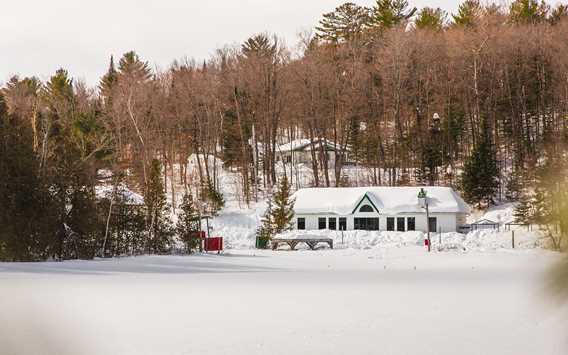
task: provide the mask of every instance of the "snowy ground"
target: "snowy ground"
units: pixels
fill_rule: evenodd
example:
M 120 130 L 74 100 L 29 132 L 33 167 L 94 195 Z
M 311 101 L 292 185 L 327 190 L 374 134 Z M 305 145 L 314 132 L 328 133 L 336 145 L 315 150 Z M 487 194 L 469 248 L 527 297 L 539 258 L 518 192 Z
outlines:
M 548 268 L 559 256 L 542 250 L 448 252 L 427 254 L 418 245 L 397 248 L 347 249 L 308 251 L 230 251 L 223 255 L 145 257 L 79 262 L 28 264 L 0 264 L 0 342 L 2 355 L 41 354 L 375 354 L 432 354 L 563 355 L 568 352 L 568 306 L 551 306 L 545 283 Z

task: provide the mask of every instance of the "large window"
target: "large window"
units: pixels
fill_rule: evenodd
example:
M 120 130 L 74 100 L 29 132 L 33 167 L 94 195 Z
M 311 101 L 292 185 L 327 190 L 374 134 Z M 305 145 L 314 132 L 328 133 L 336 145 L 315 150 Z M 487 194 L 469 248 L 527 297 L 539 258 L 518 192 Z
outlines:
M 387 231 L 394 231 L 395 229 L 395 218 L 393 217 L 388 217 L 387 220 Z
M 326 222 L 326 218 L 318 218 L 318 229 L 322 230 L 327 228 Z
M 347 230 L 347 218 L 345 217 L 340 217 L 339 220 L 339 230 Z
M 364 230 L 375 231 L 379 230 L 379 218 L 355 218 L 354 221 L 354 226 L 355 230 Z
M 330 217 L 328 220 L 328 228 L 331 230 L 336 230 L 337 228 L 337 219 L 334 217 Z
M 359 212 L 374 212 L 373 208 L 369 205 L 364 205 L 360 208 Z
M 407 230 L 410 231 L 414 231 L 416 230 L 415 221 L 415 217 L 408 217 L 407 220 Z
M 437 218 L 435 217 L 430 217 L 428 222 L 429 226 L 429 231 L 432 232 L 437 232 Z
M 403 217 L 397 217 L 397 231 L 405 232 L 405 218 Z
M 305 222 L 305 218 L 298 218 L 297 221 L 297 229 L 300 230 L 305 230 L 306 228 Z

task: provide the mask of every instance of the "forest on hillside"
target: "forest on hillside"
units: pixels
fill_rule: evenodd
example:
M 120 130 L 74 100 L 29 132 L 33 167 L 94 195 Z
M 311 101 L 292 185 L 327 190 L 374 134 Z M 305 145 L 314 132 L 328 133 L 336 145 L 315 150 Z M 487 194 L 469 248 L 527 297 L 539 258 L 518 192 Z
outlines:
M 312 33 L 302 33 L 294 46 L 288 46 L 275 34 L 257 33 L 241 44 L 220 48 L 204 63 L 188 59 L 177 60 L 165 71 L 154 71 L 141 55 L 133 51 L 111 60 L 107 71 L 96 88 L 72 79 L 64 68 L 59 70 L 44 83 L 36 77 L 11 77 L 0 90 L 0 201 L 3 207 L 0 211 L 0 259 L 28 260 L 167 251 L 178 233 L 166 221 L 169 207 L 179 208 L 172 181 L 181 180 L 186 196 L 184 206 L 203 201 L 212 214 L 223 205 L 218 176 L 223 168 L 239 173 L 242 199 L 246 205 L 265 197 L 285 173 L 294 186 L 293 165 L 277 162 L 277 146 L 300 138 L 310 140 L 312 185 L 324 187 L 350 184 L 344 176 L 346 154 L 368 173 L 367 185 L 449 185 L 461 191 L 470 203 L 483 206 L 503 200 L 521 200 L 519 218 L 547 223 L 558 220 L 560 206 L 566 209 L 566 148 L 568 144 L 568 5 L 553 6 L 534 0 L 516 0 L 508 7 L 466 0 L 453 15 L 434 8 L 415 9 L 404 0 L 378 0 L 372 9 L 348 2 L 324 14 Z M 136 232 L 119 238 L 110 226 L 112 207 L 120 204 L 116 193 L 101 206 L 95 195 L 95 187 L 102 183 L 127 186 L 143 195 L 145 206 L 128 221 Z M 195 179 L 188 174 L 188 157 L 197 158 Z M 327 141 L 334 146 L 332 165 L 326 150 Z M 173 207 L 166 203 L 166 191 L 171 191 Z

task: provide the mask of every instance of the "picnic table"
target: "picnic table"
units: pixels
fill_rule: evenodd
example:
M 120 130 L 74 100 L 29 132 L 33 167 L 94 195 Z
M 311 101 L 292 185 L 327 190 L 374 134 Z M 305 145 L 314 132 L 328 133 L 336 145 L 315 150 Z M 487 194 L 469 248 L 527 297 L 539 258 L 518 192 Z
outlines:
M 330 238 L 309 238 L 303 237 L 305 238 L 276 238 L 271 240 L 272 250 L 276 250 L 280 244 L 286 244 L 292 249 L 290 250 L 295 250 L 296 246 L 300 243 L 306 243 L 311 250 L 315 250 L 316 246 L 320 243 L 324 243 L 328 244 L 331 249 L 333 249 L 333 240 Z

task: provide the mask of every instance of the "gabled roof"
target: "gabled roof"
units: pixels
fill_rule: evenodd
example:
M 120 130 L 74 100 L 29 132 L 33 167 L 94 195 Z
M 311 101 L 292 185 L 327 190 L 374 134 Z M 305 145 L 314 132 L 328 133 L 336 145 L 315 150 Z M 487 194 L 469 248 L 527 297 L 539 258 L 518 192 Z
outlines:
M 305 151 L 303 150 L 310 151 L 311 149 L 311 141 L 308 139 L 298 139 L 276 147 L 276 152 Z M 336 149 L 333 141 L 327 140 L 324 143 L 327 149 L 331 149 L 332 150 Z M 320 139 L 315 137 L 314 142 L 316 149 L 319 149 L 319 145 Z M 337 148 L 340 148 L 339 144 L 337 144 Z M 349 146 L 345 149 L 349 150 Z
M 117 188 L 116 194 L 120 196 L 123 201 L 128 204 L 139 205 L 144 204 L 144 198 L 140 195 L 127 188 L 125 185 L 121 184 Z M 97 198 L 101 199 L 106 198 L 110 199 L 113 194 L 114 187 L 110 185 L 99 185 L 95 187 L 95 193 Z
M 477 221 L 471 224 L 475 225 L 497 225 L 500 223 L 491 220 L 489 219 L 481 219 Z
M 342 188 L 310 188 L 298 190 L 293 196 L 296 200 L 295 209 L 295 214 L 326 214 L 349 215 L 353 213 L 366 196 L 381 214 L 416 213 L 425 212 L 418 203 L 418 194 L 421 188 L 425 189 L 427 193 L 430 213 L 470 213 L 470 208 L 456 192 L 451 187 L 428 186 L 430 187 L 364 187 Z

